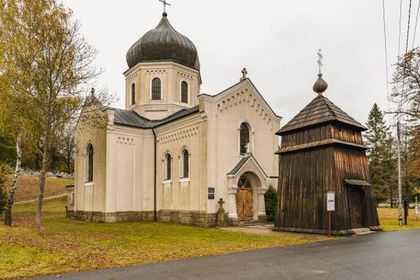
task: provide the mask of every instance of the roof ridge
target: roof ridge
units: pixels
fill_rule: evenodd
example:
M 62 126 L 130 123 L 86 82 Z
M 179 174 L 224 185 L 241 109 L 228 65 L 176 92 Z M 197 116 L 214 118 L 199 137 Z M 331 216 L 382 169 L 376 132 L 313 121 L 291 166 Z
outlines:
M 284 126 L 275 134 L 280 134 L 286 132 L 292 131 L 306 127 L 317 125 L 327 122 L 338 122 L 352 126 L 363 130 L 367 129 L 361 124 L 352 117 L 345 112 L 339 107 L 326 97 L 322 95 L 318 95 L 301 110 Z

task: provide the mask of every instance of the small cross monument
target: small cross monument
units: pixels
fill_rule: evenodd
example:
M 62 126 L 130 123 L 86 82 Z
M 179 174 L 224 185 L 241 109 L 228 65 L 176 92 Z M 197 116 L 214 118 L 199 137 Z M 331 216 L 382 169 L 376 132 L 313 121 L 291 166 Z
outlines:
M 226 226 L 225 217 L 225 211 L 223 207 L 224 201 L 221 197 L 217 203 L 218 205 L 219 203 L 219 208 L 217 212 L 217 223 L 219 227 L 221 227 Z
M 224 211 L 223 204 L 225 203 L 223 199 L 221 197 L 217 203 L 218 205 L 219 203 L 219 211 L 222 210 Z

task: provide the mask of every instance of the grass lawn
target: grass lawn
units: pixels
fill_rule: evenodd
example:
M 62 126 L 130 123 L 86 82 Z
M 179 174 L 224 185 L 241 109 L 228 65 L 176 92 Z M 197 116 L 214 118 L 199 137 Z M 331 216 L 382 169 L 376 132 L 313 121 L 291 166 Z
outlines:
M 378 208 L 378 213 L 380 217 L 381 225 L 385 231 L 396 231 L 403 230 L 420 229 L 420 218 L 419 216 L 418 221 L 415 221 L 415 210 L 413 209 L 409 209 L 409 211 L 408 224 L 403 226 L 399 226 L 398 219 L 398 209 L 396 208 L 390 209 L 392 208 Z
M 31 176 L 20 176 L 18 187 L 16 195 L 16 201 L 23 201 L 37 199 L 39 190 L 39 177 Z M 46 182 L 45 193 L 45 197 L 53 196 L 67 193 L 64 186 L 73 184 L 73 180 L 70 179 L 47 177 Z M 10 175 L 9 179 L 11 184 L 12 177 Z
M 58 199 L 45 202 L 44 216 L 44 229 L 40 234 L 33 229 L 35 203 L 30 203 L 18 205 L 14 208 L 15 218 L 14 227 L 10 228 L 0 225 L 0 279 L 17 278 L 38 275 L 62 273 L 72 271 L 80 271 L 100 268 L 124 266 L 133 264 L 150 263 L 196 256 L 213 255 L 264 248 L 299 244 L 327 239 L 323 236 L 292 234 L 281 234 L 274 236 L 265 236 L 194 227 L 155 223 L 138 223 L 96 224 L 70 220 L 64 217 L 64 211 L 65 199 Z

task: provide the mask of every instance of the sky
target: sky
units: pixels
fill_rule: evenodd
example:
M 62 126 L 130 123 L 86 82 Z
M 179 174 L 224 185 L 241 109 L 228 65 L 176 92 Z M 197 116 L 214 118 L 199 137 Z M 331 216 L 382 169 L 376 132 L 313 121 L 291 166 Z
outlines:
M 320 47 L 323 53 L 323 76 L 330 86 L 324 94 L 338 106 L 360 122 L 365 123 L 372 105 L 376 102 L 384 110 L 388 110 L 384 37 L 381 0 L 354 0 L 350 1 L 324 0 L 306 0 L 296 1 L 274 0 L 257 1 L 253 0 L 167 0 L 173 5 L 167 8 L 168 19 L 176 30 L 190 38 L 198 49 L 201 65 L 202 84 L 200 93 L 217 94 L 240 80 L 242 68 L 246 67 L 250 78 L 277 114 L 283 117 L 283 126 L 316 96 L 311 90 L 318 73 L 317 52 Z M 74 11 L 74 18 L 81 23 L 81 32 L 91 46 L 98 50 L 97 63 L 104 71 L 97 83 L 96 87 L 105 88 L 117 97 L 116 107 L 124 108 L 124 72 L 128 69 L 125 57 L 129 47 L 144 34 L 160 22 L 163 7 L 159 0 L 123 0 L 115 1 L 93 0 L 63 0 L 64 5 Z M 399 16 L 400 0 L 385 0 L 387 44 L 388 48 L 388 71 L 390 79 L 397 54 L 405 50 L 409 0 L 403 0 L 401 37 L 399 41 Z M 414 30 L 418 1 L 412 1 L 412 15 L 409 48 L 413 45 Z

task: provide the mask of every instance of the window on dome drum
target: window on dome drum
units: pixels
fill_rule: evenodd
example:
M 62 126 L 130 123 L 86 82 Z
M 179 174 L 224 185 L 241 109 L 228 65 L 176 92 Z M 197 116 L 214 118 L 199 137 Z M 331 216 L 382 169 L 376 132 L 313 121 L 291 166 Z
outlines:
M 161 80 L 158 78 L 154 78 L 152 81 L 152 100 L 160 100 L 161 98 Z
M 164 180 L 171 180 L 171 171 L 172 159 L 170 154 L 169 153 L 165 155 L 164 164 L 165 168 L 164 169 Z
M 134 82 L 131 86 L 131 104 L 134 105 L 136 104 L 136 95 L 135 88 L 135 84 Z
M 184 149 L 181 154 L 181 178 L 189 178 L 189 154 L 188 150 Z
M 86 151 L 87 157 L 87 168 L 86 173 L 87 175 L 86 182 L 93 182 L 93 174 L 94 162 L 93 164 L 94 156 L 94 150 L 92 144 L 88 144 Z
M 184 103 L 188 103 L 188 83 L 186 81 L 182 81 L 181 86 L 181 102 Z
M 250 145 L 250 128 L 248 124 L 244 122 L 244 123 L 241 124 L 240 129 L 240 153 L 241 155 L 245 155 L 247 153 L 249 145 Z

